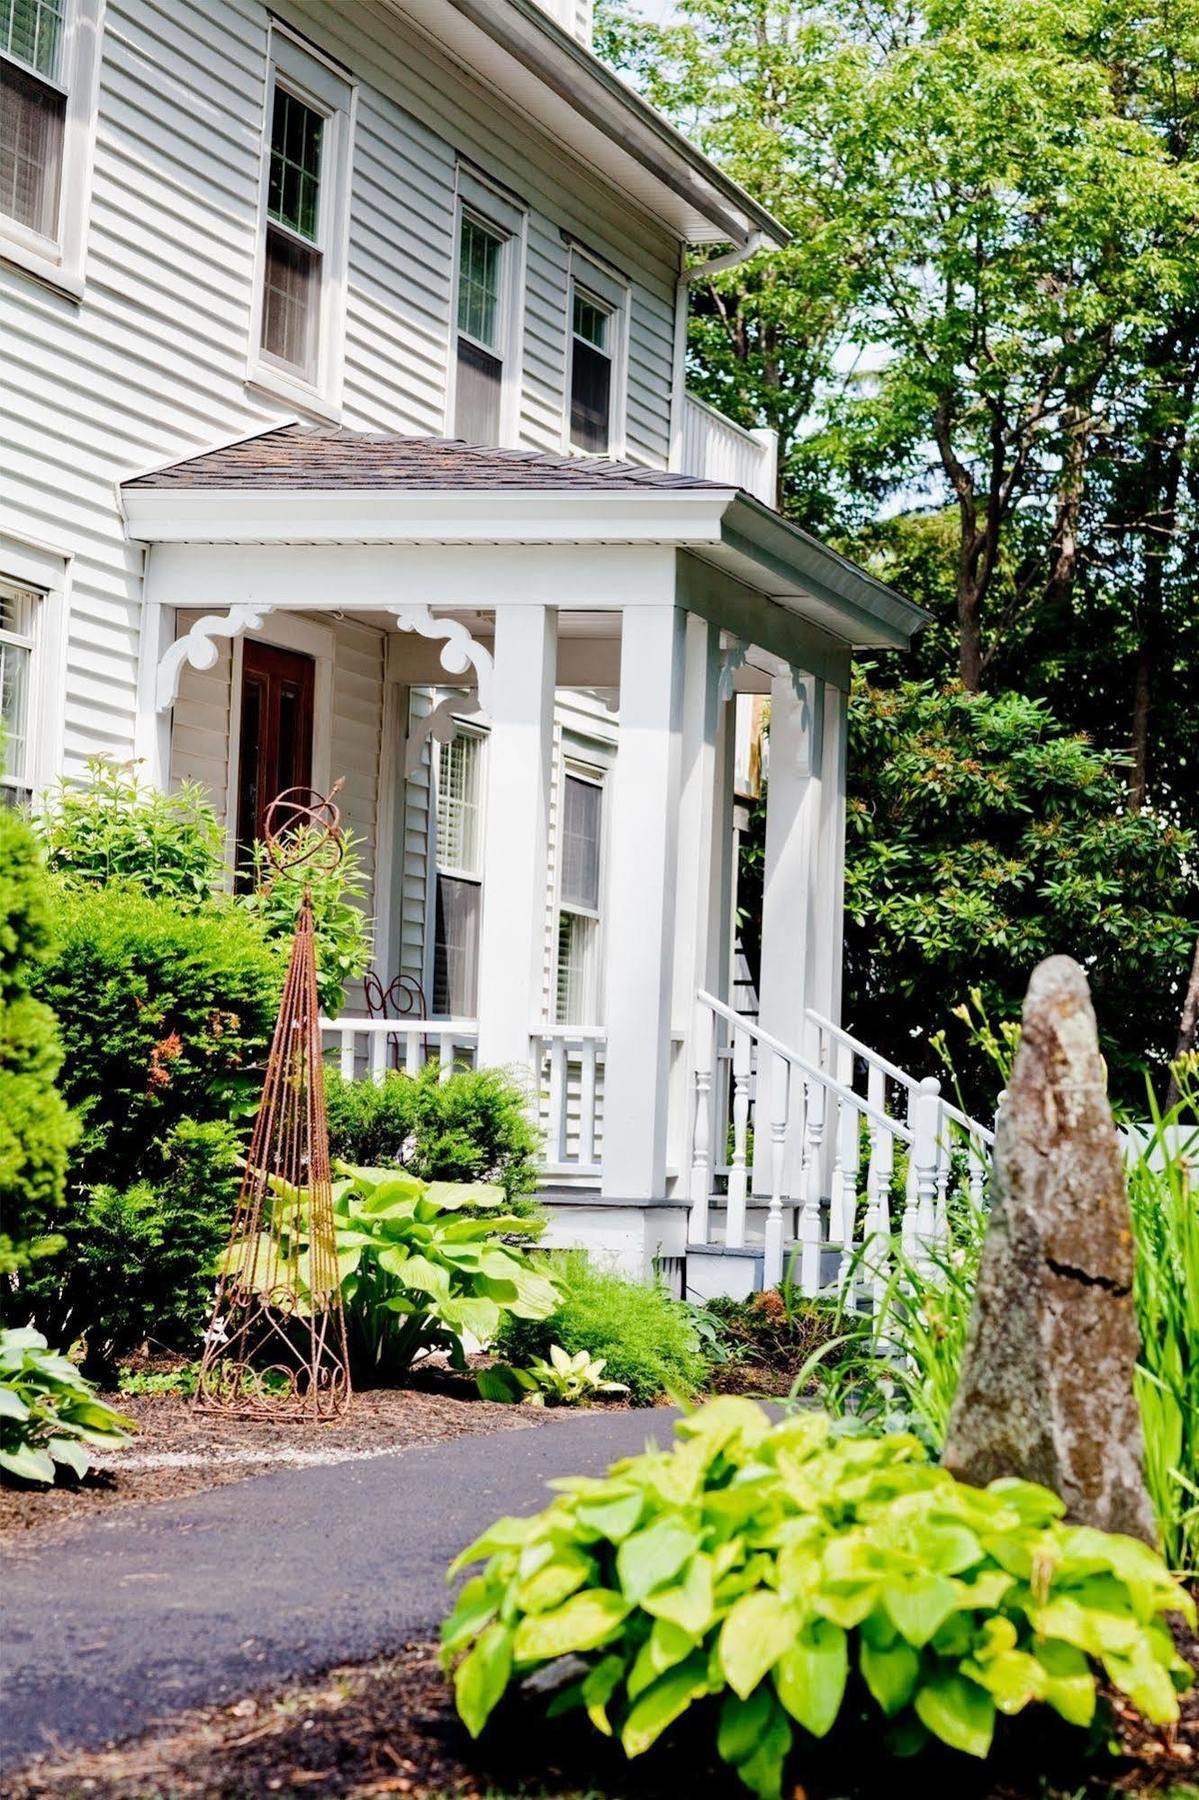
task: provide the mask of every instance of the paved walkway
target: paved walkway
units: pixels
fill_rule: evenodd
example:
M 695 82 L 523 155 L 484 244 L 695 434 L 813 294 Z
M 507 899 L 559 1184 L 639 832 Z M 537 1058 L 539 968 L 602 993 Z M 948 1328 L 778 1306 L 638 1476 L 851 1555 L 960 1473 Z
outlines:
M 184 1499 L 118 1512 L 56 1542 L 6 1556 L 0 1592 L 3 1686 L 0 1769 L 13 1769 L 52 1745 L 92 1746 L 133 1734 L 178 1709 L 230 1700 L 254 1688 L 317 1673 L 335 1663 L 368 1659 L 435 1631 L 447 1607 L 446 1563 L 499 1514 L 534 1511 L 547 1500 L 542 1483 L 555 1475 L 602 1472 L 612 1459 L 641 1450 L 650 1436 L 667 1444 L 674 1413 L 658 1410 L 597 1413 L 547 1420 L 535 1428 L 472 1436 L 391 1455 L 249 1479 Z

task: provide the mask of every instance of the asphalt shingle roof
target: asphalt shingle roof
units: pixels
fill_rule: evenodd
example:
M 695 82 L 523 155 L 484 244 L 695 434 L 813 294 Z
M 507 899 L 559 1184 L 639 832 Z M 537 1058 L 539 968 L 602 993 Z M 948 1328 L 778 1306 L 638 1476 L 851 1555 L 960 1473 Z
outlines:
M 453 439 L 287 426 L 176 463 L 125 482 L 125 488 L 373 489 L 581 490 L 598 491 L 727 489 L 727 485 L 605 458 L 571 456 L 521 449 L 476 447 Z

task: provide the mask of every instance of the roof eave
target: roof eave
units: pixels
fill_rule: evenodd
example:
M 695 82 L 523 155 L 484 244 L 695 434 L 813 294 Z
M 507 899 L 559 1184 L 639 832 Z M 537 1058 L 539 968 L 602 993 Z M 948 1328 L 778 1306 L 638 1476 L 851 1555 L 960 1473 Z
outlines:
M 854 647 L 907 648 L 915 634 L 932 620 L 930 613 L 746 492 L 740 490 L 723 518 L 722 542 L 731 552 L 743 552 L 782 581 L 792 583 L 796 591 L 827 603 L 853 624 Z
M 448 0 L 455 11 L 572 108 L 574 112 L 682 200 L 714 228 L 714 232 L 689 234 L 691 242 L 728 241 L 741 248 L 756 236 L 779 248 L 791 241 L 788 230 L 581 43 L 565 30 L 534 0 Z M 399 11 L 410 10 L 403 0 L 388 0 Z

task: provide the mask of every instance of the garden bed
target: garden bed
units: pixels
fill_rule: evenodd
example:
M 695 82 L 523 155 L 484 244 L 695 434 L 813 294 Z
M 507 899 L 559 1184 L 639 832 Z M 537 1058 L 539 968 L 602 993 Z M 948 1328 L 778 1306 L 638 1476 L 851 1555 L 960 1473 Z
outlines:
M 481 1744 L 472 1744 L 453 1711 L 434 1645 L 413 1643 L 395 1656 L 218 1708 L 182 1714 L 169 1730 L 140 1738 L 121 1748 L 41 1760 L 9 1781 L 8 1800 L 265 1800 L 317 1794 L 355 1800 L 402 1794 L 417 1800 L 524 1800 L 676 1800 L 680 1793 L 712 1800 L 746 1800 L 746 1794 L 726 1767 L 697 1752 L 706 1735 L 692 1731 L 667 1740 L 630 1766 L 618 1750 L 570 1718 L 547 1725 L 539 1714 L 534 1724 L 519 1702 L 503 1710 Z M 963 1758 L 931 1753 L 918 1766 L 879 1762 L 859 1729 L 817 1748 L 785 1800 L 871 1800 L 908 1791 L 907 1777 L 917 1777 L 920 1791 L 965 1800 L 1192 1800 L 1199 1761 L 1199 1694 L 1185 1700 L 1183 1723 L 1172 1741 L 1116 1719 L 1117 1734 L 1127 1754 L 1105 1760 L 1091 1774 L 1079 1767 L 1076 1743 L 1063 1753 L 1025 1736 L 1023 1754 L 1009 1741 L 1007 1758 L 984 1768 Z
M 561 1415 L 552 1411 L 488 1403 L 478 1398 L 472 1378 L 447 1372 L 430 1373 L 410 1387 L 373 1389 L 355 1393 L 349 1415 L 342 1421 L 316 1427 L 297 1423 L 272 1424 L 194 1411 L 188 1399 L 175 1393 L 104 1396 L 138 1425 L 137 1435 L 117 1449 L 96 1452 L 96 1468 L 81 1482 L 64 1475 L 52 1489 L 13 1484 L 0 1486 L 0 1542 L 10 1544 L 83 1523 L 117 1506 L 177 1498 L 272 1471 L 384 1454 L 471 1434 L 527 1427 Z

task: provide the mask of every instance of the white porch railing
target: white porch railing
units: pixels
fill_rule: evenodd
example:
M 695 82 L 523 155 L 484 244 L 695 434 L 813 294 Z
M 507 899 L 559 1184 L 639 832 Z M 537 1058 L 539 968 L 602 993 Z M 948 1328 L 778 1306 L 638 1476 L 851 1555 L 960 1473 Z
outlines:
M 532 1037 L 533 1065 L 538 1077 L 541 1125 L 545 1133 L 544 1172 L 549 1176 L 597 1182 L 602 1171 L 603 1091 L 606 1033 L 602 1028 L 546 1024 Z
M 981 1200 L 993 1133 L 946 1100 L 935 1077 L 916 1080 L 816 1014 L 809 1016 L 818 1048 L 813 1059 L 779 1040 L 708 993 L 697 996 L 695 1027 L 695 1100 L 690 1183 L 690 1243 L 752 1248 L 751 1210 L 758 1215 L 768 1288 L 783 1279 L 788 1235 L 794 1242 L 801 1291 L 814 1295 L 824 1289 L 821 1261 L 831 1251 L 840 1283 L 863 1242 L 873 1246 L 864 1263 L 876 1288 L 886 1280 L 886 1255 L 896 1224 L 906 1255 L 919 1262 L 947 1240 L 949 1196 L 959 1181 Z M 906 1177 L 897 1184 L 898 1158 L 906 1158 Z M 723 1234 L 714 1215 L 724 1208 Z
M 686 394 L 683 414 L 681 468 L 684 473 L 742 488 L 773 508 L 777 497 L 777 433 L 768 429 L 746 430 L 691 393 Z
M 477 1066 L 478 1028 L 476 1021 L 449 1019 L 379 1019 L 343 1017 L 336 1020 L 321 1019 L 320 1026 L 326 1055 L 336 1050 L 339 1070 L 345 1079 L 370 1078 L 381 1082 L 388 1069 L 399 1068 L 414 1076 L 427 1061 L 437 1059 L 440 1065 L 440 1079 L 447 1082 L 456 1068 Z

